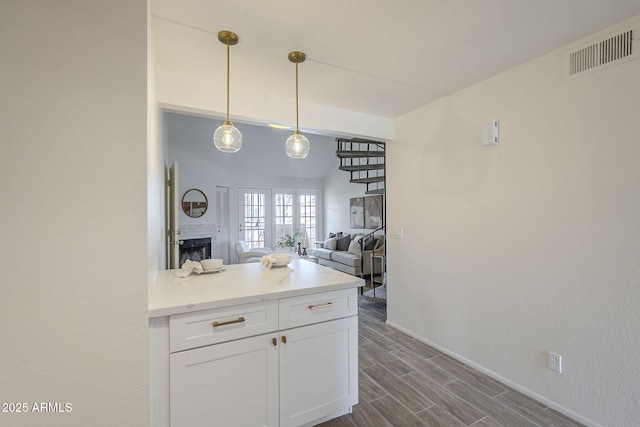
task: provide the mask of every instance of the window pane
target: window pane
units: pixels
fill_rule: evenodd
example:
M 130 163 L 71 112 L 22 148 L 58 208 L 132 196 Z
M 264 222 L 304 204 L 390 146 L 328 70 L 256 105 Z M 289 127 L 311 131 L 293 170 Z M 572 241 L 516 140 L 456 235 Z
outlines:
M 245 239 L 251 248 L 265 246 L 265 233 L 264 233 L 266 224 L 265 211 L 265 198 L 264 194 L 254 193 L 245 193 L 244 226 L 244 233 Z
M 317 238 L 316 215 L 316 195 L 302 194 L 299 196 L 300 222 L 300 226 L 302 246 L 305 247 L 313 247 L 314 244 Z
M 294 233 L 293 226 L 293 194 L 278 193 L 275 198 L 276 207 L 275 228 L 275 235 L 276 243 L 280 242 L 285 234 L 291 235 Z

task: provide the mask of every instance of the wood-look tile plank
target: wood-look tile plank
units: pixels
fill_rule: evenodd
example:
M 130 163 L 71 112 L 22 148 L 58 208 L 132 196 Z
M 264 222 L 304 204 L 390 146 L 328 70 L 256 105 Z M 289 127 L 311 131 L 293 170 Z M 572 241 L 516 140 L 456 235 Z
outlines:
M 368 403 L 363 403 L 361 402 L 353 407 L 353 412 L 348 416 L 355 426 L 363 427 L 367 426 L 384 427 L 392 427 L 392 425 L 378 412 Z
M 360 368 L 359 371 L 359 398 L 360 402 L 368 402 L 377 399 L 389 393 L 382 386 L 375 381 Z
M 496 381 L 474 369 L 467 367 L 461 363 L 445 355 L 441 355 L 427 360 L 431 363 L 448 372 L 476 388 L 489 396 L 496 396 L 506 391 L 506 388 Z
M 370 357 L 377 361 L 380 364 L 384 366 L 397 376 L 404 375 L 413 371 L 414 369 L 375 343 L 371 343 L 363 347 L 360 351 L 361 352 L 365 353 L 366 357 Z
M 383 335 L 384 335 L 398 331 L 394 328 L 381 321 L 376 317 L 365 314 L 361 314 L 359 317 L 360 324 L 368 327 L 374 330 L 374 331 Z
M 392 333 L 388 334 L 388 337 L 393 340 L 398 342 L 400 345 L 422 357 L 427 358 L 433 357 L 442 354 L 442 353 L 427 344 L 420 341 L 397 330 L 394 330 Z
M 377 344 L 385 350 L 389 351 L 400 348 L 400 344 L 395 341 L 388 338 L 384 335 L 378 333 L 366 326 L 360 324 L 359 331 L 359 335 L 361 335 L 368 340 Z
M 423 423 L 417 416 L 404 406 L 396 399 L 390 396 L 386 396 L 370 403 L 372 407 L 384 417 L 392 426 L 401 427 L 424 427 Z
M 472 427 L 505 427 L 500 424 L 494 420 L 489 417 L 487 417 L 473 424 Z
M 452 393 L 440 385 L 436 383 L 420 372 L 413 372 L 402 377 L 402 379 L 426 397 L 467 425 L 469 425 L 481 419 L 486 415 Z
M 421 394 L 381 365 L 377 365 L 373 367 L 363 369 L 363 371 L 391 395 L 401 402 L 405 406 L 414 413 L 434 405 L 432 401 L 426 398 Z
M 369 351 L 369 347 L 376 345 L 370 342 L 368 344 L 364 344 L 359 346 L 358 356 L 359 366 L 360 368 L 372 366 L 378 363 L 377 359 L 374 357 L 375 351 Z
M 382 323 L 386 322 L 386 309 L 381 308 L 387 306 L 385 304 L 368 303 L 360 297 L 359 304 L 361 309 L 366 310 L 363 314 L 373 317 L 377 319 Z
M 546 410 L 546 406 L 516 391 L 510 390 L 495 398 L 501 403 L 515 412 L 520 414 L 542 425 L 551 425 L 559 427 L 575 427 L 580 426 L 580 424 L 551 412 Z
M 422 420 L 425 426 L 434 427 L 465 427 L 465 424 L 460 421 L 445 410 L 439 406 L 435 405 L 416 414 L 418 418 Z
M 499 423 L 511 427 L 538 427 L 538 424 L 531 420 L 524 417 L 508 408 L 485 394 L 481 391 L 462 381 L 459 380 L 443 386 L 448 390 L 492 418 Z
M 350 415 L 345 415 L 340 417 L 330 420 L 318 425 L 318 426 L 327 427 L 356 427 L 358 426 L 354 424 Z
M 547 407 L 546 410 L 547 411 L 551 413 L 552 413 L 559 418 L 569 422 L 576 426 L 583 427 L 587 427 L 583 424 L 577 421 L 573 420 L 565 415 L 551 408 Z
M 402 361 L 425 375 L 438 384 L 445 384 L 453 381 L 458 378 L 432 364 L 429 363 L 424 359 L 418 356 L 413 352 L 404 349 L 400 349 L 390 352 L 395 356 Z

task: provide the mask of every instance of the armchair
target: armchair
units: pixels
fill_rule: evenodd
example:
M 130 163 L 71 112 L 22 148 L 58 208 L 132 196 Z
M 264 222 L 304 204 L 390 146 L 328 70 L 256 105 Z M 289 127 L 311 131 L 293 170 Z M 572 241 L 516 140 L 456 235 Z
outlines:
M 262 248 L 250 248 L 246 241 L 238 241 L 235 245 L 235 250 L 238 258 L 238 262 L 241 263 L 258 262 L 261 257 L 271 253 L 273 251 L 269 248 L 264 247 Z

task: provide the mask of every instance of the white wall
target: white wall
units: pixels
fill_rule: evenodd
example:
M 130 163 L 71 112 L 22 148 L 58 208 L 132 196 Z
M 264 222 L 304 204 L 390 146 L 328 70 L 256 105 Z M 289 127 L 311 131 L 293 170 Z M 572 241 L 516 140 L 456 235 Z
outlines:
M 336 161 L 335 168 L 326 175 L 324 181 L 324 199 L 325 205 L 324 214 L 325 234 L 324 238 L 328 237 L 328 232 L 342 232 L 346 234 L 352 233 L 366 234 L 374 230 L 371 229 L 350 229 L 350 199 L 357 197 L 365 197 L 366 185 L 359 183 L 350 183 L 350 172 L 338 170 L 339 160 L 336 156 Z
M 146 0 L 80 3 L 62 0 L 57 2 L 3 1 L 0 7 L 0 54 L 3 59 L 0 104 L 2 153 L 0 160 L 1 195 L 0 214 L 4 230 L 0 250 L 1 291 L 0 306 L 0 340 L 2 347 L 0 369 L 0 402 L 33 402 L 72 403 L 71 413 L 0 414 L 0 424 L 26 426 L 149 425 L 148 387 L 149 383 L 147 315 L 147 200 L 146 141 L 147 137 Z
M 610 426 L 635 426 L 640 418 L 640 292 L 638 287 L 640 242 L 640 173 L 639 162 L 640 61 L 634 61 L 568 82 L 562 82 L 562 49 L 398 118 L 395 122 L 395 140 L 388 145 L 388 226 L 404 226 L 405 239 L 388 239 L 389 315 L 390 322 L 561 407 L 585 421 Z M 502 141 L 498 147 L 481 147 L 482 124 L 493 119 L 500 119 Z M 546 369 L 546 352 L 550 350 L 563 356 L 563 374 Z
M 148 24 L 147 91 L 147 207 L 147 233 L 149 253 L 148 265 L 149 285 L 154 284 L 157 271 L 166 268 L 167 249 L 166 218 L 165 220 L 166 204 L 166 170 L 165 163 L 166 149 L 163 117 L 158 106 L 156 96 L 156 88 L 153 38 L 150 24 L 151 18 L 150 15 Z

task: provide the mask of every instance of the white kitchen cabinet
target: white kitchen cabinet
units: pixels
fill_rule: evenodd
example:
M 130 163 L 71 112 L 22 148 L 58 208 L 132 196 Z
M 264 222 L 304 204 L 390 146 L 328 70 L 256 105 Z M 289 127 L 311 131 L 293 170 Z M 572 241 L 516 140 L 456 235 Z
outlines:
M 206 426 L 278 426 L 278 355 L 277 348 L 269 337 L 263 335 L 170 354 L 170 408 L 171 426 L 187 426 L 191 427 Z
M 281 332 L 281 344 L 279 348 L 280 372 L 280 427 L 300 426 L 333 414 L 348 412 L 347 409 L 356 404 L 358 399 L 357 336 L 357 316 L 297 328 Z
M 169 383 L 168 398 L 170 425 L 174 427 L 213 426 L 296 426 L 309 425 L 347 413 L 358 402 L 357 289 L 350 289 L 289 297 L 271 301 L 225 307 L 170 316 L 168 322 L 158 322 L 156 342 L 161 342 L 167 358 L 168 381 L 155 381 L 159 384 Z M 162 372 L 162 354 L 155 352 L 159 368 L 157 374 Z M 166 425 L 159 416 L 158 425 Z

